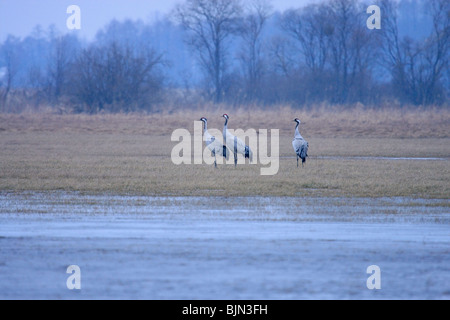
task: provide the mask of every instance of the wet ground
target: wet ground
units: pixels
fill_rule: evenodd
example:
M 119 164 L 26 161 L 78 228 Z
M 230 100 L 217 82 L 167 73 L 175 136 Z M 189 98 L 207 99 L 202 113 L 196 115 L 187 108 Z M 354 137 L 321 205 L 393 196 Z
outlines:
M 267 198 L 177 197 L 97 196 L 72 193 L 4 193 L 0 194 L 0 299 L 450 299 L 450 200 L 432 200 L 401 198 L 388 199 L 332 198 Z M 381 289 L 370 290 L 367 286 L 367 268 L 372 265 L 379 265 Z M 68 290 L 66 283 L 70 275 L 66 272 L 69 265 L 79 265 L 81 289 Z

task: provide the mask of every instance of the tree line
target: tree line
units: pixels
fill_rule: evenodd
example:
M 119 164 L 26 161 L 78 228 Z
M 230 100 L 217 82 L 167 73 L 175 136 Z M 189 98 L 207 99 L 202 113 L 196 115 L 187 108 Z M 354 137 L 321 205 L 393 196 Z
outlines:
M 300 106 L 324 103 L 344 105 L 358 103 L 375 106 L 388 103 L 399 105 L 447 105 L 450 91 L 449 66 L 450 2 L 443 0 L 427 0 L 409 1 L 379 0 L 375 2 L 381 13 L 381 29 L 367 29 L 367 3 L 356 0 L 330 0 L 280 12 L 275 12 L 269 0 L 186 0 L 174 8 L 170 15 L 153 24 L 146 24 L 141 21 L 113 21 L 97 33 L 95 40 L 88 42 L 80 40 L 74 33 L 60 34 L 52 27 L 45 31 L 37 27 L 30 36 L 22 39 L 9 35 L 0 48 L 0 112 L 18 112 L 25 105 L 38 106 L 43 105 L 89 113 L 107 112 L 156 111 L 166 105 L 193 106 L 203 103 L 225 103 L 234 105 L 255 104 L 266 106 L 284 103 Z M 410 26 L 419 25 L 421 30 L 416 34 L 405 33 L 405 22 L 409 20 Z M 416 14 L 405 17 L 413 9 Z

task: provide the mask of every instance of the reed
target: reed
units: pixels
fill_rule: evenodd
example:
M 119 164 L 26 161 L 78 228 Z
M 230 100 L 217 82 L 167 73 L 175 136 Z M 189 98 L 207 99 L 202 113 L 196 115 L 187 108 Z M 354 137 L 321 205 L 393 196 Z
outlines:
M 171 134 L 175 128 L 193 128 L 193 120 L 198 120 L 203 116 L 208 118 L 208 125 L 212 128 L 223 128 L 223 122 L 222 113 L 230 114 L 229 128 L 279 129 L 281 134 L 291 135 L 294 126 L 292 121 L 296 116 L 302 120 L 301 130 L 305 137 L 352 137 L 359 138 L 363 137 L 380 138 L 450 138 L 450 108 L 397 108 L 386 106 L 378 108 L 369 108 L 359 105 L 349 107 L 321 105 L 300 109 L 295 109 L 284 105 L 264 109 L 256 106 L 234 107 L 223 105 L 217 106 L 205 106 L 195 109 L 182 109 L 154 114 L 100 114 L 96 115 L 76 114 L 57 115 L 46 113 L 0 114 L 0 132 L 36 132 L 40 131 L 49 132 L 111 133 L 161 135 Z

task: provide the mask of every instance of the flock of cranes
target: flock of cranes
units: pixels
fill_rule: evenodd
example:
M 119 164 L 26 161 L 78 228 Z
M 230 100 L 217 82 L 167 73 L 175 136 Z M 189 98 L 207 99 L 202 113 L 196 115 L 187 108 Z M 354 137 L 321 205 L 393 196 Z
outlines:
M 233 145 L 234 162 L 236 167 L 237 163 L 237 155 L 242 154 L 245 158 L 249 158 L 251 163 L 253 160 L 253 154 L 251 149 L 240 139 L 229 132 L 228 127 L 229 116 L 227 114 L 223 114 L 225 121 L 223 131 L 223 144 L 207 131 L 207 120 L 204 116 L 200 119 L 204 124 L 204 139 L 207 146 L 211 151 L 215 159 L 214 164 L 216 168 L 217 166 L 216 156 L 223 157 L 228 160 L 229 158 L 229 153 L 227 147 L 227 140 L 229 145 Z M 292 142 L 293 148 L 297 156 L 297 168 L 299 165 L 299 157 L 302 161 L 302 167 L 306 160 L 309 144 L 301 135 L 298 128 L 301 122 L 297 117 L 293 120 L 296 122 L 294 138 Z

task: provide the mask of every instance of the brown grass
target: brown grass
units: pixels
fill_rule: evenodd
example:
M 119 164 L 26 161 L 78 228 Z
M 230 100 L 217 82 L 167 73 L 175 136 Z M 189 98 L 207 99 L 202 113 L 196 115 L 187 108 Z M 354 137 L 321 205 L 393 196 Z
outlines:
M 253 107 L 234 109 L 225 106 L 211 107 L 198 110 L 184 110 L 168 113 L 161 113 L 149 115 L 141 114 L 114 114 L 88 115 L 84 114 L 74 115 L 56 115 L 48 113 L 33 114 L 27 113 L 17 115 L 13 114 L 0 114 L 0 132 L 49 132 L 110 133 L 160 135 L 171 134 L 175 128 L 186 128 L 192 130 L 194 120 L 198 120 L 203 116 L 208 118 L 209 127 L 221 129 L 223 125 L 222 114 L 227 112 L 230 116 L 229 128 L 280 129 L 280 135 L 291 135 L 294 129 L 293 119 L 298 116 L 302 121 L 301 130 L 304 137 L 347 137 L 396 138 L 450 138 L 450 109 L 438 109 L 434 108 L 422 109 L 405 109 L 393 108 L 371 109 L 360 106 L 350 108 L 317 106 L 309 110 L 298 110 L 282 106 L 264 110 Z
M 48 191 L 60 190 L 99 193 L 107 192 L 125 194 L 164 195 L 267 196 L 338 196 L 383 197 L 401 196 L 448 199 L 450 194 L 450 164 L 449 111 L 438 110 L 401 112 L 345 110 L 335 114 L 331 111 L 297 112 L 286 108 L 275 111 L 214 110 L 208 112 L 204 110 L 154 115 L 58 115 L 44 114 L 0 115 L 0 191 L 21 191 L 25 190 Z M 193 121 L 205 115 L 210 118 L 210 127 L 221 128 L 223 124 L 221 113 L 226 111 L 231 115 L 230 128 L 280 128 L 280 166 L 278 174 L 271 176 L 260 176 L 261 165 L 222 165 L 217 169 L 207 165 L 174 165 L 169 157 L 175 142 L 170 142 L 170 133 L 177 128 L 193 129 Z M 310 155 L 304 168 L 297 168 L 291 144 L 294 128 L 292 120 L 295 116 L 303 119 L 302 133 L 310 142 Z M 327 158 L 335 157 L 427 157 L 448 158 L 443 161 L 380 160 L 363 160 L 344 158 Z

